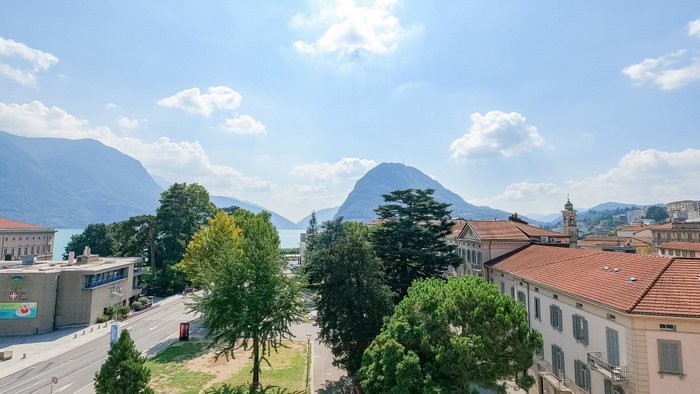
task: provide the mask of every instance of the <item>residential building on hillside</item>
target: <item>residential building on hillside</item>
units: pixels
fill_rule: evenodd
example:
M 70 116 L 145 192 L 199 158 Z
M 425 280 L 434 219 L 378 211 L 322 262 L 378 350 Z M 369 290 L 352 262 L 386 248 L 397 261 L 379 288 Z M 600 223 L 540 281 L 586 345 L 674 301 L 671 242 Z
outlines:
M 655 250 L 658 250 L 662 243 L 673 242 L 683 242 L 700 243 L 700 222 L 671 222 L 662 224 L 650 226 L 649 228 L 652 234 L 652 243 Z
M 646 208 L 641 208 L 643 209 L 637 209 L 629 211 L 625 214 L 626 216 L 627 222 L 631 224 L 643 223 L 643 221 L 646 215 Z
M 139 258 L 123 257 L 102 257 L 90 254 L 88 247 L 76 260 L 71 253 L 67 261 L 48 261 L 36 262 L 31 258 L 26 258 L 21 262 L 0 262 L 0 294 L 3 298 L 0 302 L 0 335 L 39 334 L 63 327 L 87 325 L 95 322 L 107 306 L 118 305 L 126 305 L 141 294 L 143 286 L 139 278 L 145 270 L 138 266 Z
M 652 253 L 652 241 L 651 237 L 647 238 L 635 237 L 613 236 L 587 236 L 586 238 L 578 241 L 578 247 L 584 249 L 616 252 L 629 253 Z
M 55 229 L 38 225 L 0 218 L 0 252 L 2 252 L 0 260 L 11 261 L 19 261 L 22 257 L 29 256 L 34 257 L 40 261 L 52 260 Z
M 700 386 L 700 260 L 652 255 L 629 254 L 537 245 L 529 245 L 491 261 L 486 265 L 487 279 L 504 293 L 523 303 L 527 311 L 528 325 L 542 334 L 544 345 L 537 353 L 531 372 L 537 383 L 530 389 L 530 393 L 601 393 L 632 394 L 663 393 L 686 394 L 697 393 Z
M 483 263 L 527 245 L 534 244 L 555 244 L 562 247 L 569 247 L 570 239 L 569 235 L 547 230 L 530 225 L 518 218 L 517 214 L 512 216 L 509 220 L 456 220 L 452 232 L 448 237 L 448 242 L 456 245 L 458 253 L 464 260 L 463 264 L 450 273 L 458 276 L 465 275 L 483 275 Z
M 688 221 L 700 220 L 700 201 L 696 200 L 681 200 L 683 201 L 669 202 L 666 206 L 668 213 L 671 218 L 677 217 L 681 217 Z

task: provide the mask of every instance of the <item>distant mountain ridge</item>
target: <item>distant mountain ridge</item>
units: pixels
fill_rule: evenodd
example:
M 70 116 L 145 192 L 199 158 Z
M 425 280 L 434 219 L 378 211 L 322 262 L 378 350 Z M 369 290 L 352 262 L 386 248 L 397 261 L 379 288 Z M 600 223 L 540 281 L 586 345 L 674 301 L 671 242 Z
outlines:
M 461 217 L 467 219 L 508 219 L 510 213 L 488 207 L 469 204 L 457 194 L 445 188 L 437 181 L 415 168 L 398 163 L 382 163 L 372 169 L 359 180 L 334 217 L 342 217 L 346 220 L 369 222 L 377 217 L 374 211 L 379 205 L 385 203 L 382 195 L 397 190 L 412 188 L 417 189 L 435 189 L 434 197 L 439 201 L 451 204 L 452 217 Z
M 221 196 L 210 196 L 210 199 L 217 208 L 226 208 L 232 206 L 236 206 L 238 207 L 254 213 L 258 213 L 264 211 L 268 211 L 271 215 L 271 222 L 278 229 L 296 229 L 298 228 L 297 224 L 282 216 L 266 208 L 256 204 L 231 197 Z
M 97 141 L 89 139 L 74 140 L 55 138 L 27 138 L 0 131 L 0 216 L 22 221 L 59 228 L 80 228 L 90 223 L 109 222 L 126 219 L 130 216 L 153 213 L 158 205 L 161 189 L 148 174 L 139 161 Z
M 315 211 L 317 222 L 319 226 L 325 222 L 334 218 L 340 207 L 334 207 L 322 209 Z M 298 221 L 296 224 L 298 229 L 307 229 L 311 216 L 310 214 Z

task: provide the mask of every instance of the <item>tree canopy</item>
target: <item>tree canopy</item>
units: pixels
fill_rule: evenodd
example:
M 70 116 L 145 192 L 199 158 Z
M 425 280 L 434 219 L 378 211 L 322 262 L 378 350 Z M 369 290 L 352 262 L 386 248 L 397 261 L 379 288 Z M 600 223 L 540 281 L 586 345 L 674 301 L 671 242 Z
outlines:
M 441 277 L 449 266 L 458 266 L 462 260 L 457 254 L 454 246 L 447 243 L 444 238 L 450 234 L 453 224 L 450 218 L 449 204 L 437 202 L 433 196 L 434 190 L 407 189 L 394 191 L 384 196 L 386 204 L 381 205 L 375 210 L 382 223 L 373 231 L 371 239 L 376 252 L 384 265 L 388 282 L 393 292 L 402 298 L 415 279 L 431 277 Z
M 396 307 L 392 316 L 386 320 L 381 332 L 365 352 L 360 373 L 361 383 L 367 394 L 382 393 L 396 394 L 403 393 L 475 393 L 476 386 L 493 389 L 505 394 L 503 380 L 515 377 L 516 383 L 522 388 L 529 388 L 534 382 L 533 378 L 523 372 L 531 366 L 534 351 L 542 346 L 541 335 L 527 327 L 525 307 L 479 277 L 468 276 L 447 280 L 428 279 L 415 281 L 407 295 Z
M 320 327 L 320 336 L 331 348 L 334 358 L 334 364 L 347 370 L 353 376 L 360 367 L 363 352 L 379 332 L 384 317 L 390 313 L 393 306 L 390 289 L 385 283 L 381 262 L 376 256 L 368 239 L 369 230 L 365 224 L 351 222 L 343 223 L 341 217 L 325 223 L 313 250 L 307 257 L 319 294 L 317 323 Z
M 235 356 L 235 350 L 252 351 L 253 375 L 251 388 L 260 388 L 261 362 L 267 362 L 267 355 L 282 345 L 282 340 L 290 336 L 289 326 L 301 320 L 305 310 L 303 301 L 300 295 L 301 283 L 283 274 L 283 264 L 278 257 L 279 239 L 276 229 L 270 222 L 270 214 L 266 212 L 254 214 L 239 208 L 232 217 L 220 210 L 209 223 L 193 236 L 182 261 L 177 267 L 194 283 L 208 289 L 208 296 L 195 296 L 191 308 L 202 315 L 203 324 L 210 347 L 214 348 L 217 356 Z
M 662 205 L 655 205 L 653 206 L 649 206 L 646 211 L 645 217 L 653 220 L 658 223 L 661 223 L 668 219 L 669 215 L 666 207 Z
M 107 359 L 102 365 L 100 369 L 95 375 L 94 382 L 95 392 L 98 394 L 121 394 L 125 393 L 142 394 L 151 394 L 155 392 L 148 385 L 151 374 L 149 368 L 145 366 L 146 358 L 141 356 L 127 330 L 123 329 L 119 338 L 109 351 Z
M 110 225 L 100 223 L 95 224 L 89 224 L 82 233 L 72 235 L 68 243 L 65 248 L 64 258 L 67 258 L 68 252 L 73 251 L 79 256 L 84 250 L 85 246 L 89 246 L 92 254 L 98 254 L 102 256 L 110 256 L 115 255 L 113 238 L 110 229 Z

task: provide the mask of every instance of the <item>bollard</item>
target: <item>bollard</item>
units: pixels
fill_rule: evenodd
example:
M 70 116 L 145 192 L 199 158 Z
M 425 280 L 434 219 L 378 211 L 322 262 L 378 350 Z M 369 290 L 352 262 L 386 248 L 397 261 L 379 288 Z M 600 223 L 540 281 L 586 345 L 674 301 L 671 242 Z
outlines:
M 77 339 L 77 334 L 78 333 L 74 334 L 74 339 Z
M 83 330 L 82 335 L 85 335 L 86 331 L 85 333 L 85 330 Z
M 92 326 L 90 332 L 93 332 L 93 328 Z
M 26 353 L 23 353 L 23 354 L 22 358 L 25 359 L 26 359 Z

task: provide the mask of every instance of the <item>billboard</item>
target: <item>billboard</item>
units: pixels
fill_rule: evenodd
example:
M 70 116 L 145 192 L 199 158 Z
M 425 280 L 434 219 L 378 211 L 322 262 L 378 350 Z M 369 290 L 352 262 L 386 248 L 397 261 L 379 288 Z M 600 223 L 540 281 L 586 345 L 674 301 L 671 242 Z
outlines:
M 14 302 L 12 303 L 0 303 L 0 319 L 21 319 L 36 318 L 37 310 L 37 302 Z

